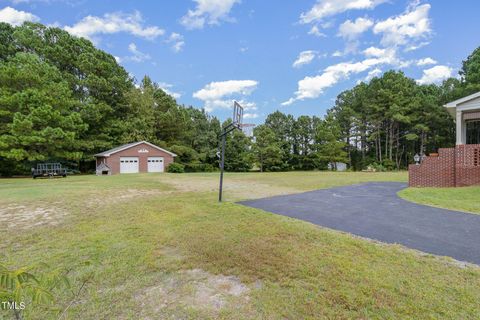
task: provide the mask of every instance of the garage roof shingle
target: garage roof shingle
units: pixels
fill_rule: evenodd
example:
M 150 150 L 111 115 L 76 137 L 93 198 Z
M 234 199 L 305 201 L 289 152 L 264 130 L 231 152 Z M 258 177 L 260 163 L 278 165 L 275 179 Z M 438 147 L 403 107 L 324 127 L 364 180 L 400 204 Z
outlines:
M 139 142 L 135 142 L 122 145 L 105 151 L 94 155 L 96 157 L 106 157 L 110 156 L 110 155 L 135 146 L 144 143 L 150 145 L 150 146 L 165 152 L 173 156 L 175 158 L 176 154 L 152 144 L 146 141 L 141 141 Z

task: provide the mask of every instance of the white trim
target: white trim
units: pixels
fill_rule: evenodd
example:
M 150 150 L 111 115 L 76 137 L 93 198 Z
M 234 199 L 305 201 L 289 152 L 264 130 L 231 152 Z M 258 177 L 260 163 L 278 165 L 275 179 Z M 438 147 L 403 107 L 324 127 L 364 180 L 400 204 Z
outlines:
M 146 141 L 141 141 L 134 144 L 131 144 L 115 151 L 107 154 L 103 154 L 102 156 L 97 155 L 95 156 L 102 157 L 108 157 L 112 155 L 113 154 L 132 148 L 141 144 L 144 143 L 156 149 L 164 152 L 171 155 L 171 156 L 176 157 L 177 155 L 171 152 L 150 143 Z
M 464 105 L 468 102 L 480 98 L 480 92 L 478 92 L 451 102 L 444 105 L 447 109 L 448 112 L 452 115 L 455 120 L 456 124 L 456 145 L 462 145 L 466 143 L 466 127 L 464 115 L 466 114 L 465 111 L 475 111 L 480 110 L 480 100 L 478 103 L 476 102 L 471 105 Z
M 150 143 L 146 141 L 142 141 L 141 143 L 145 143 L 151 146 L 152 147 L 162 151 L 173 156 L 174 157 L 178 156 L 177 155 L 171 152 L 157 146 Z
M 480 92 L 478 92 L 465 97 L 464 97 L 448 103 L 444 105 L 444 107 L 449 108 L 453 108 L 458 106 L 458 105 L 474 99 L 480 97 Z
M 464 137 L 464 123 L 462 115 L 462 111 L 456 111 L 456 145 L 461 145 L 465 144 Z

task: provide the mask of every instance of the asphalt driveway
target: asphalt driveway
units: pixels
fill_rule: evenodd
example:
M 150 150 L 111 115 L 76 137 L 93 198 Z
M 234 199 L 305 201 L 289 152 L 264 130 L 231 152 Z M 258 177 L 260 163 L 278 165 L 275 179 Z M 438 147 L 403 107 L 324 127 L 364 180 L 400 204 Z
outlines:
M 385 182 L 375 182 L 328 189 L 317 190 L 303 193 L 245 201 L 240 202 L 241 204 L 278 214 L 307 221 L 318 225 L 389 243 L 398 243 L 411 248 L 438 255 L 449 256 L 461 261 L 480 264 L 480 215 L 476 215 L 415 204 L 402 199 L 397 196 L 397 192 L 406 187 L 405 183 Z

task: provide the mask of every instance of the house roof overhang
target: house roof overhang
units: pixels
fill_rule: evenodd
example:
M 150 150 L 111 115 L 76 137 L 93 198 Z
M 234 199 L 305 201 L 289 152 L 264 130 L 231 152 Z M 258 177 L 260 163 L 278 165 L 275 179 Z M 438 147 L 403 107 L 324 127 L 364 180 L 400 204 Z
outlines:
M 475 111 L 480 111 L 480 92 L 478 92 L 465 97 L 464 97 L 448 103 L 443 106 L 446 107 L 448 112 L 455 118 L 456 118 L 456 114 L 457 110 L 460 111 L 468 111 L 466 112 Z
M 156 149 L 164 152 L 171 155 L 171 156 L 176 157 L 177 155 L 171 152 L 146 141 L 138 141 L 140 142 L 136 142 L 127 144 L 108 150 L 94 155 L 94 157 L 107 157 L 111 156 L 111 155 L 119 152 L 136 146 L 142 144 L 146 144 Z

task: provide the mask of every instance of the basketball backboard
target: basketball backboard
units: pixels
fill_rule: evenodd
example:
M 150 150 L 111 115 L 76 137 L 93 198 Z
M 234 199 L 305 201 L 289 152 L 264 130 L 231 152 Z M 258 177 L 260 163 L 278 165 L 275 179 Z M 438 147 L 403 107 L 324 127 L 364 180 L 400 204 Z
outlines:
M 243 120 L 243 107 L 236 101 L 234 101 L 233 116 L 232 121 L 233 119 L 233 125 L 238 128 L 241 129 L 242 124 Z

